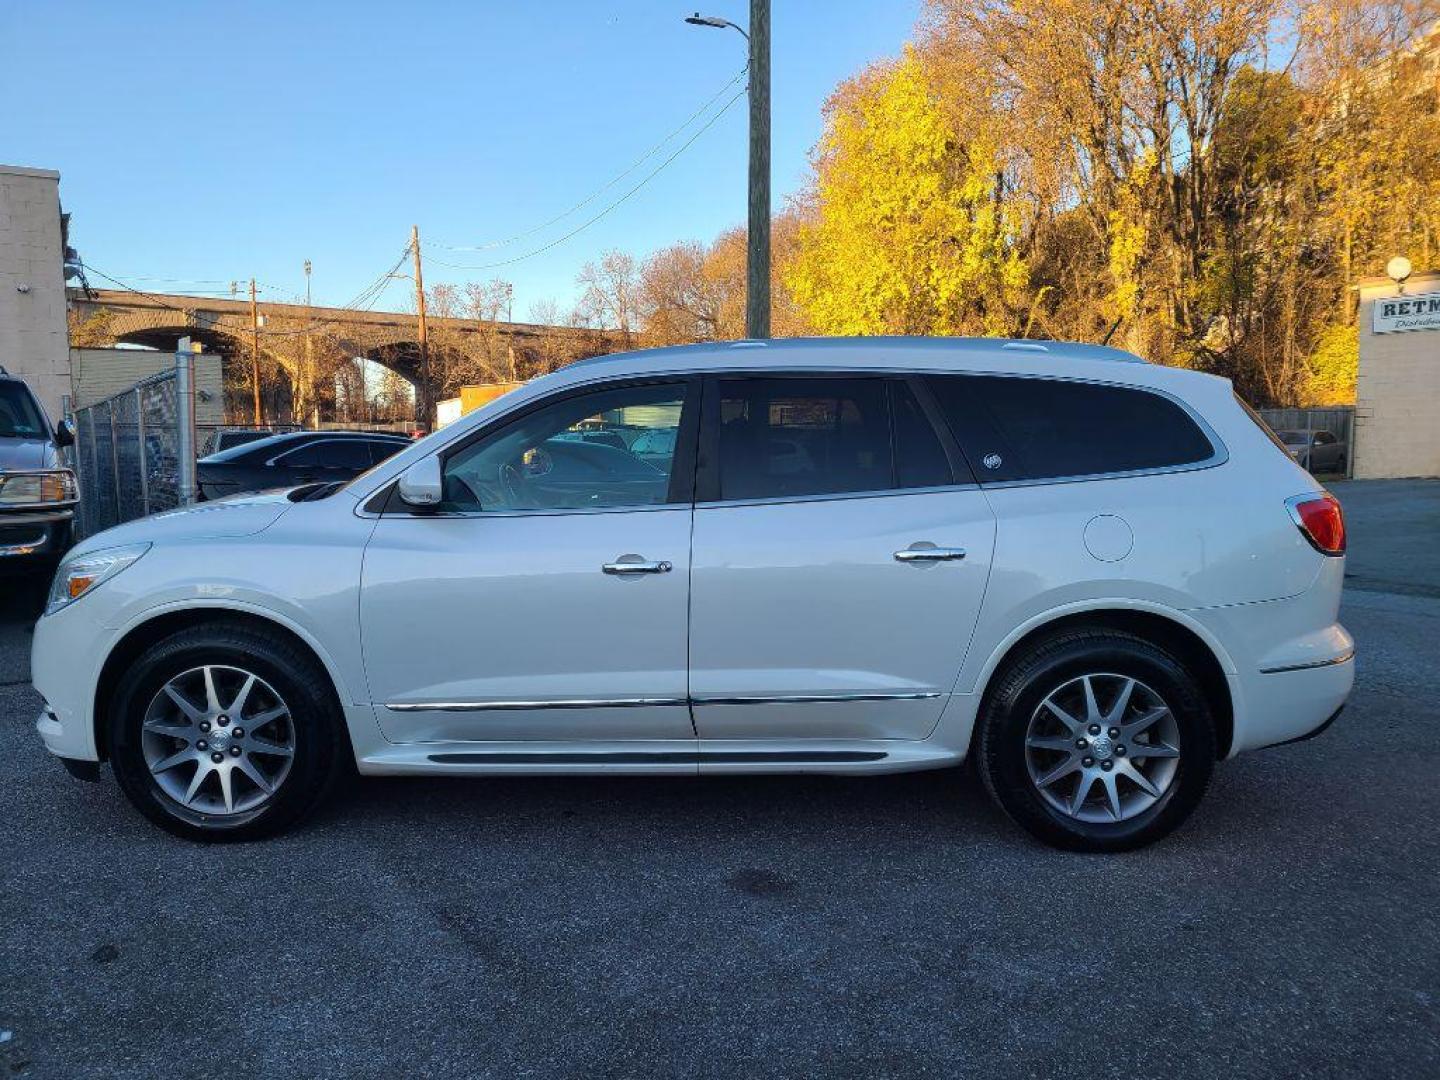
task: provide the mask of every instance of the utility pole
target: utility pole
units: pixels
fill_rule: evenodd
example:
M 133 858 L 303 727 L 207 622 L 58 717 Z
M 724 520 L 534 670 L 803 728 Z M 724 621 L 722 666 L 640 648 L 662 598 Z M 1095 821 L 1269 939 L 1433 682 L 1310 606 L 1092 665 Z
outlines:
M 312 425 L 318 428 L 319 414 L 318 394 L 316 390 L 311 329 L 313 324 L 313 311 L 311 307 L 311 282 L 312 262 L 307 259 L 302 263 L 306 282 L 306 331 L 304 340 L 305 354 L 305 370 L 306 392 L 310 399 Z
M 768 339 L 771 335 L 771 298 L 770 275 L 771 251 L 771 196 L 770 13 L 770 0 L 751 0 L 749 34 L 750 58 L 749 89 L 749 213 L 748 221 L 746 334 L 750 339 Z
M 428 429 L 433 428 L 434 420 L 433 413 L 426 317 L 426 305 L 423 281 L 422 262 L 418 225 L 412 225 L 412 244 L 417 307 L 417 339 L 421 380 L 417 393 L 416 411 L 418 421 Z
M 263 424 L 262 415 L 259 366 L 259 324 L 256 283 L 252 277 L 249 284 L 250 292 L 251 336 L 252 384 L 253 400 L 253 423 L 257 428 Z
M 727 19 L 695 13 L 684 20 L 687 24 L 710 28 L 733 29 L 746 38 L 748 52 L 749 144 L 746 297 L 746 338 L 767 340 L 771 335 L 771 292 L 770 288 L 771 228 L 770 212 L 771 186 L 770 0 L 750 0 L 750 24 L 748 30 Z

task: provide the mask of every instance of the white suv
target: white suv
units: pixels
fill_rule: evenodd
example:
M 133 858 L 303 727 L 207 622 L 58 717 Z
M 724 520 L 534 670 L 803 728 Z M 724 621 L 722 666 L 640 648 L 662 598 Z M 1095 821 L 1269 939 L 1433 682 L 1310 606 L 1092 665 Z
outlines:
M 1070 848 L 1117 851 L 1160 838 L 1195 809 L 1218 758 L 1315 734 L 1337 715 L 1353 684 L 1353 640 L 1337 622 L 1346 542 L 1339 505 L 1277 445 L 1221 378 L 1146 364 L 1113 349 L 991 340 L 861 339 L 746 342 L 597 357 L 528 384 L 350 481 L 224 501 L 131 523 L 87 539 L 63 563 L 34 639 L 33 680 L 46 702 L 38 733 L 77 775 L 94 777 L 106 758 L 127 795 L 150 819 L 183 836 L 231 840 L 275 832 L 310 811 L 351 759 L 364 774 L 410 774 L 887 772 L 952 766 L 971 756 L 999 805 L 1042 841 Z

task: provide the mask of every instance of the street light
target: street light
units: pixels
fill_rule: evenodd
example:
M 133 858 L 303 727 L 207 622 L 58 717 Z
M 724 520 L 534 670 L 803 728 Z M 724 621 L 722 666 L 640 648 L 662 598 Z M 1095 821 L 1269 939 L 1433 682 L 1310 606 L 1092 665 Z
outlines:
M 1398 285 L 1401 295 L 1405 290 L 1405 284 L 1412 272 L 1412 265 L 1410 260 L 1403 256 L 1394 256 L 1386 264 L 1386 274 Z
M 749 35 L 742 27 L 728 20 L 719 17 L 701 16 L 698 11 L 684 19 L 687 24 L 715 28 L 733 28 L 749 41 Z
M 749 31 L 726 19 L 694 13 L 684 19 L 687 24 L 717 29 L 732 28 L 745 37 L 748 44 L 749 66 L 749 164 L 747 241 L 746 336 L 751 339 L 768 339 L 770 335 L 770 0 L 750 0 L 750 22 Z

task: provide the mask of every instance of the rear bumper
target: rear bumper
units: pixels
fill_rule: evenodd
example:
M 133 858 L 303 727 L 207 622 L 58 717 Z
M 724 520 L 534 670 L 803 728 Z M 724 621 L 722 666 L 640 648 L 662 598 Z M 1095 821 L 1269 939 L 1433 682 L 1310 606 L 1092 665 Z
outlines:
M 1355 662 L 1352 646 L 1344 653 L 1326 662 L 1284 671 L 1258 672 L 1245 678 L 1243 686 L 1235 687 L 1237 711 L 1232 753 L 1298 741 L 1320 733 L 1333 721 L 1346 702 L 1354 684 Z
M 1275 746 L 1283 746 L 1306 741 L 1319 736 L 1326 732 L 1335 722 L 1344 710 L 1344 705 L 1342 705 L 1315 729 L 1304 734 L 1288 739 L 1281 743 L 1273 744 Z

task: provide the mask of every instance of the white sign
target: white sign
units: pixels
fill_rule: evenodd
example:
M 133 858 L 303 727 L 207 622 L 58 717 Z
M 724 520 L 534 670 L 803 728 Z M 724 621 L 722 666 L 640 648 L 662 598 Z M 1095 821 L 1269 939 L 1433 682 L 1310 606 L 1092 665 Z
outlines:
M 1378 334 L 1403 331 L 1426 330 L 1440 330 L 1440 292 L 1423 294 L 1376 298 L 1373 303 L 1373 333 Z

